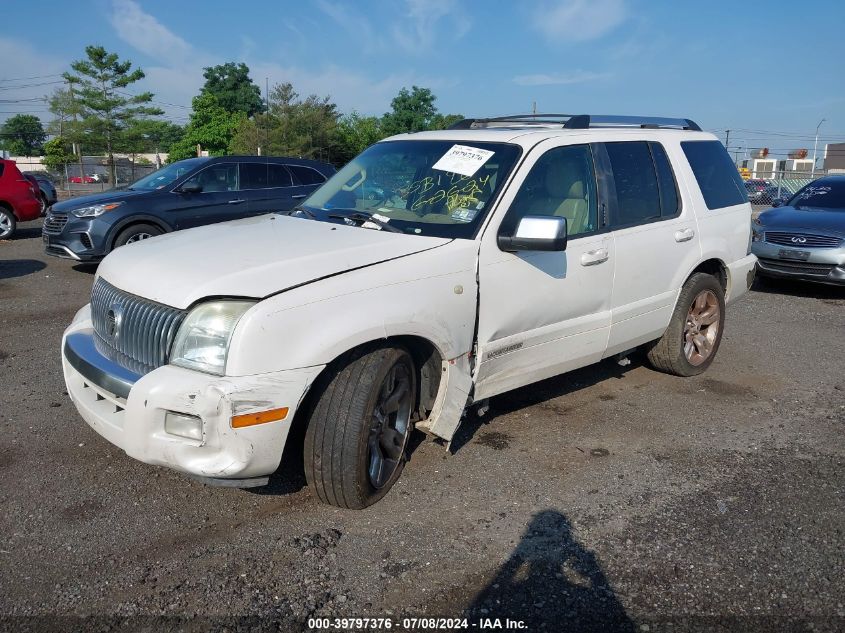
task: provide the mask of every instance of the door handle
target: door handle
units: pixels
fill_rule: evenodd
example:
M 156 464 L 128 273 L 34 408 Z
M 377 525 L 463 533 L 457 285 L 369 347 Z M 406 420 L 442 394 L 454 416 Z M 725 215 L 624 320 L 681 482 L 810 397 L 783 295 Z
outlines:
M 581 255 L 581 266 L 587 266 L 598 265 L 608 260 L 609 256 L 608 250 L 604 248 L 601 248 L 586 252 Z
M 297 195 L 292 195 L 291 198 L 294 199 L 301 199 L 307 197 L 307 194 L 299 194 Z
M 686 229 L 679 230 L 674 233 L 674 238 L 676 242 L 685 242 L 690 240 L 694 237 L 695 233 L 693 229 L 689 228 L 684 228 Z
M 244 199 L 236 199 L 228 201 L 228 204 L 240 204 L 247 201 Z

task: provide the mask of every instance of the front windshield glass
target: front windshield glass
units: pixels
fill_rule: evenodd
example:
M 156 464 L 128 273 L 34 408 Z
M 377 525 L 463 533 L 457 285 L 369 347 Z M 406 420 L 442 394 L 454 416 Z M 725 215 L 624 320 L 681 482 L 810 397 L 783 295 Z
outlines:
M 836 210 L 845 210 L 845 179 L 821 179 L 808 184 L 791 199 L 788 204 L 796 209 L 807 208 L 818 208 Z
M 195 158 L 179 161 L 164 167 L 138 180 L 129 186 L 128 188 L 132 190 L 158 190 L 174 182 L 182 176 L 193 170 L 199 165 L 207 161 L 205 158 Z
M 518 146 L 500 143 L 490 143 L 421 140 L 381 142 L 370 147 L 348 164 L 304 202 L 302 215 L 324 221 L 340 222 L 373 228 L 396 230 L 404 233 L 453 238 L 471 239 L 521 152 Z M 374 220 L 367 223 L 367 216 Z

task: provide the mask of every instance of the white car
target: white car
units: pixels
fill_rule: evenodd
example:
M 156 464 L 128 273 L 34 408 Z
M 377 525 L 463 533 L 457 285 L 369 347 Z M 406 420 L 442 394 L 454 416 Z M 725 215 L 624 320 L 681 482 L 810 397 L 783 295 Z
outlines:
M 294 419 L 305 423 L 304 462 L 308 481 L 321 501 L 349 508 L 364 508 L 381 498 L 400 476 L 413 427 L 450 441 L 467 407 L 504 392 L 643 347 L 655 369 L 685 377 L 703 372 L 713 361 L 723 333 L 725 306 L 748 291 L 757 260 L 749 253 L 751 212 L 740 177 L 721 143 L 690 120 L 539 115 L 462 121 L 449 130 L 396 136 L 375 144 L 349 163 L 289 216 L 266 215 L 169 234 L 117 249 L 101 263 L 90 303 L 79 311 L 63 337 L 63 365 L 68 391 L 82 417 L 97 432 L 135 458 L 223 485 L 260 486 L 278 468 Z M 362 194 L 373 181 L 387 192 L 377 199 Z

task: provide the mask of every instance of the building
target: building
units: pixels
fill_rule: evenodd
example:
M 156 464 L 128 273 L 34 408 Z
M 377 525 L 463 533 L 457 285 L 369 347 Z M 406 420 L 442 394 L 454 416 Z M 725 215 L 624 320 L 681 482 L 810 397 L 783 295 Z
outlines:
M 826 172 L 841 173 L 845 173 L 845 143 L 832 143 L 825 145 L 823 160 L 823 167 Z

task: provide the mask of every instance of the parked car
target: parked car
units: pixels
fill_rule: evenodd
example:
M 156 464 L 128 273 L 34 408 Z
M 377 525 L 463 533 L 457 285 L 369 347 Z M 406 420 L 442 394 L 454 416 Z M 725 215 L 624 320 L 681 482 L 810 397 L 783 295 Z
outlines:
M 58 199 L 57 195 L 57 191 L 53 182 L 45 172 L 41 171 L 35 171 L 33 172 L 24 172 L 24 175 L 28 177 L 32 177 L 36 180 L 39 187 L 44 205 L 43 214 L 51 205 L 56 203 Z
M 751 212 L 739 174 L 720 141 L 688 120 L 535 115 L 492 120 L 464 120 L 449 130 L 395 136 L 366 149 L 300 205 L 294 217 L 276 214 L 212 225 L 116 249 L 100 266 L 89 304 L 78 312 L 62 338 L 64 375 L 71 400 L 91 427 L 134 458 L 186 472 L 210 484 L 260 486 L 278 468 L 294 419 L 305 425 L 304 460 L 308 482 L 323 502 L 360 509 L 384 496 L 402 472 L 413 427 L 451 441 L 466 407 L 512 389 L 642 348 L 654 369 L 683 377 L 703 373 L 716 356 L 725 325 L 725 306 L 745 294 L 753 278 L 756 258 L 749 253 Z M 371 213 L 361 185 L 378 174 L 399 192 Z
M 744 185 L 747 192 L 749 202 L 753 204 L 768 204 L 769 202 L 765 201 L 766 195 L 766 189 L 770 183 L 763 179 L 750 179 L 744 181 Z
M 44 215 L 45 210 L 46 206 L 44 202 L 44 196 L 40 188 L 38 181 L 35 177 L 28 174 L 22 172 L 23 177 L 31 184 L 33 191 L 36 195 L 39 200 L 40 204 L 40 210 L 39 215 Z
M 72 199 L 54 204 L 43 225 L 43 240 L 47 254 L 89 262 L 99 261 L 116 247 L 165 233 L 222 221 L 274 212 L 288 212 L 310 194 L 335 172 L 334 167 L 323 162 L 279 157 L 229 156 L 213 158 L 194 158 L 176 162 L 142 178 L 128 187 Z
M 12 237 L 16 230 L 17 223 L 38 219 L 41 213 L 42 201 L 35 185 L 22 174 L 13 160 L 0 159 L 0 239 L 8 239 Z
M 99 181 L 92 175 L 86 175 L 82 176 L 73 176 L 68 178 L 68 182 L 72 184 L 93 184 Z
M 778 202 L 777 207 L 763 212 L 752 224 L 753 235 L 752 251 L 758 258 L 758 274 L 765 277 L 789 278 L 831 284 L 845 285 L 845 175 L 820 178 L 804 186 L 783 206 Z

